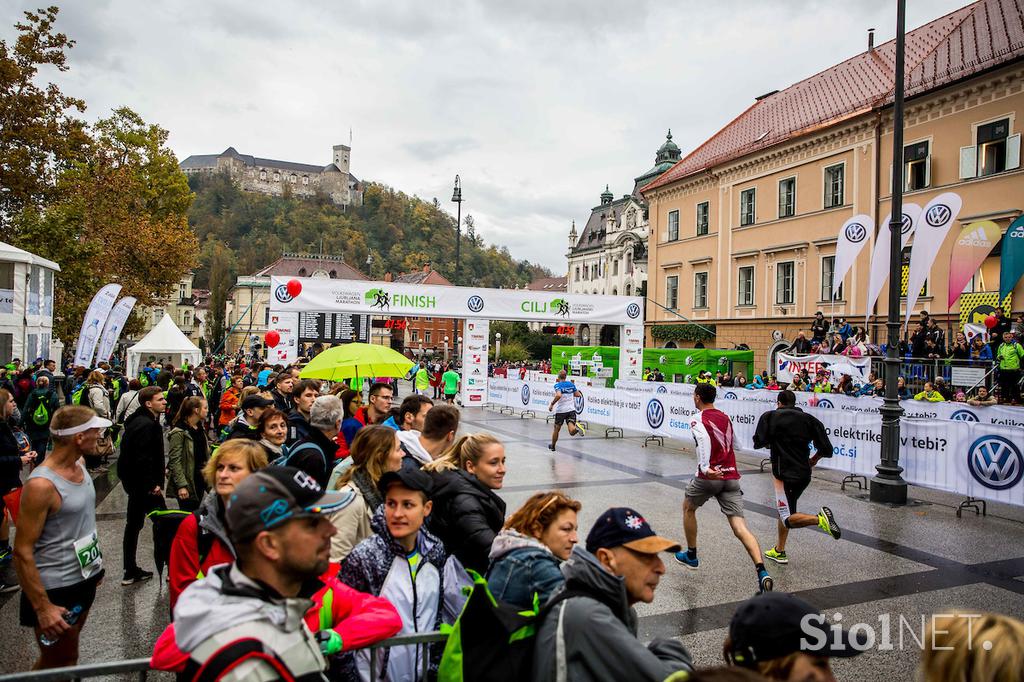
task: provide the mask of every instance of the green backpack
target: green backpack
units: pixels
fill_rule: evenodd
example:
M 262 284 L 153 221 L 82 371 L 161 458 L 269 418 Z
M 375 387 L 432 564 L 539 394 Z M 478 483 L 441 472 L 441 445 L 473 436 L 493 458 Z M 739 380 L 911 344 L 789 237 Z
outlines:
M 44 396 L 40 400 L 35 410 L 32 412 L 31 419 L 33 423 L 39 426 L 44 426 L 48 424 L 50 420 L 50 414 L 47 402 L 48 396 Z
M 72 404 L 90 407 L 90 401 L 88 395 L 88 385 L 84 383 L 72 392 Z

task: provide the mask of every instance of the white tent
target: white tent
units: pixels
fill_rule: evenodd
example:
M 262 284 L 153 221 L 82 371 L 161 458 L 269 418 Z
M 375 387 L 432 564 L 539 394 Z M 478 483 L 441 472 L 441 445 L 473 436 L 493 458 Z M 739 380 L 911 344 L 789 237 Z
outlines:
M 127 377 L 136 377 L 140 364 L 147 362 L 151 359 L 163 363 L 170 362 L 178 368 L 186 359 L 192 367 L 201 363 L 202 357 L 200 349 L 188 339 L 185 335 L 175 324 L 170 316 L 164 315 L 154 328 L 137 343 L 127 350 Z

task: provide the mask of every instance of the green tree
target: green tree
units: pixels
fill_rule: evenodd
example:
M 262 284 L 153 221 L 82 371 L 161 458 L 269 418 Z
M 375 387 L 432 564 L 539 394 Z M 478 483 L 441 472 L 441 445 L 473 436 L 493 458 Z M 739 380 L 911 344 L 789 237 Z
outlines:
M 52 82 L 41 88 L 36 82 L 40 67 L 48 66 L 62 72 L 67 71 L 66 53 L 75 43 L 64 34 L 53 31 L 59 8 L 50 7 L 36 12 L 25 12 L 25 21 L 14 24 L 19 35 L 12 45 L 0 40 L 0 233 L 6 241 L 14 241 L 15 217 L 26 208 L 40 209 L 55 192 L 59 173 L 84 156 L 89 143 L 84 122 L 75 116 L 86 110 L 82 99 L 67 96 Z
M 172 153 L 166 146 L 167 131 L 155 125 L 147 125 L 129 109 L 119 109 L 110 118 L 99 121 L 95 127 L 96 135 L 83 161 L 77 162 L 60 174 L 53 200 L 43 210 L 29 205 L 17 216 L 17 243 L 59 263 L 62 269 L 55 287 L 54 334 L 70 343 L 75 337 L 84 312 L 94 293 L 106 282 L 121 283 L 123 295 L 135 296 L 141 306 L 151 305 L 171 294 L 180 278 L 196 264 L 197 241 L 185 216 L 193 197 Z M 124 332 L 129 335 L 140 321 L 133 315 Z

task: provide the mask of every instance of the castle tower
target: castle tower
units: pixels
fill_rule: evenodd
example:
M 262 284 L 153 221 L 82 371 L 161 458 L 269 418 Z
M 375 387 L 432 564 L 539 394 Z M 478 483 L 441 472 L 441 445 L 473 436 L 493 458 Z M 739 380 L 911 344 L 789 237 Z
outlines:
M 350 155 L 351 149 L 349 146 L 342 144 L 333 145 L 333 163 L 344 173 L 348 174 L 350 171 Z

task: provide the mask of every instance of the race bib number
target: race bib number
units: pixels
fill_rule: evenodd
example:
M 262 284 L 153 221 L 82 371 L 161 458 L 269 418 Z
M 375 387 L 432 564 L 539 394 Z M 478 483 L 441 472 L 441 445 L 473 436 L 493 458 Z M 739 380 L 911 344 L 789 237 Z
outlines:
M 98 537 L 96 531 L 91 534 L 74 542 L 74 548 L 80 567 L 81 572 L 84 578 L 88 579 L 97 573 L 102 569 L 102 554 L 98 545 Z

